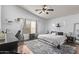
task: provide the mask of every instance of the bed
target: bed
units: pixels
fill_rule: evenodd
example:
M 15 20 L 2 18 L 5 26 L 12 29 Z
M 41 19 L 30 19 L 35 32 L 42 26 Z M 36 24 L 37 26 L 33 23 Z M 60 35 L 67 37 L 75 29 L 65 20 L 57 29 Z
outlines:
M 35 54 L 74 54 L 75 53 L 75 49 L 71 46 L 67 45 L 63 45 L 64 42 L 66 38 L 64 35 L 60 35 L 48 34 L 39 34 L 38 37 L 38 39 L 37 39 L 26 41 L 26 44 L 31 51 Z M 57 48 L 58 45 L 60 45 L 60 49 Z M 54 47 L 54 45 L 55 45 L 55 46 Z
M 66 38 L 67 37 L 63 35 L 59 35 L 47 34 L 39 34 L 38 37 L 40 39 L 48 42 L 49 43 L 56 45 L 56 46 L 61 45 L 65 42 Z

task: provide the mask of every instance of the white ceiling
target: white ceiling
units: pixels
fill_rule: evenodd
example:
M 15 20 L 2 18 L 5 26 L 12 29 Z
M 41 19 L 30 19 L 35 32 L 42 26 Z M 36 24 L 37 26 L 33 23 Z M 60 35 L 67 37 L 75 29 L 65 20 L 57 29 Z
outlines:
M 45 19 L 49 19 L 59 17 L 70 15 L 77 14 L 79 13 L 79 5 L 47 5 L 49 9 L 50 8 L 54 9 L 54 11 L 52 13 L 50 10 L 49 14 L 44 14 L 46 13 L 39 14 L 39 10 L 37 13 L 35 10 L 35 9 L 39 9 L 43 7 L 42 5 L 21 5 L 21 7 L 25 9 L 38 16 Z

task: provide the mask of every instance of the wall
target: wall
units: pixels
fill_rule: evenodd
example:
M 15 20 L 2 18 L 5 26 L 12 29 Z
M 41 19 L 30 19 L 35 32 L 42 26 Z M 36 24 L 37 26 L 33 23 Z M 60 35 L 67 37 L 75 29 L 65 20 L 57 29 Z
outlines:
M 0 6 L 0 31 L 1 29 L 1 4 Z
M 4 6 L 6 5 L 2 6 L 2 17 L 1 15 L 2 23 L 2 28 L 5 32 L 5 29 L 7 25 L 6 24 L 7 20 L 11 20 L 14 21 L 15 19 L 19 17 L 22 18 L 26 18 L 28 20 L 37 20 L 37 28 L 38 26 L 37 31 L 39 33 L 44 33 L 45 32 L 44 29 L 44 25 L 45 21 L 41 18 L 36 16 L 31 13 L 30 13 L 26 10 L 23 9 L 19 7 L 14 5 L 15 6 L 11 5 L 7 6 L 9 5 Z M 8 28 L 9 26 L 10 30 L 11 28 L 14 33 L 17 29 L 18 31 L 20 26 L 18 24 L 14 23 L 10 25 L 9 23 Z M 14 30 L 15 30 L 15 31 L 14 32 Z
M 9 29 L 7 31 L 12 33 L 8 33 L 6 37 L 6 42 L 16 41 L 17 39 L 15 37 L 16 32 L 21 29 L 23 29 L 21 27 L 23 26 L 21 26 L 22 22 L 15 22 L 15 19 L 18 18 L 24 18 L 25 21 L 25 19 L 28 20 L 36 21 L 37 19 L 37 33 L 45 33 L 45 29 L 44 31 L 45 27 L 45 20 L 37 16 L 36 16 L 24 9 L 14 5 L 3 5 L 1 8 L 1 27 L 3 31 L 6 31 L 7 27 Z M 12 21 L 11 23 L 7 23 L 7 20 Z
M 74 24 L 75 23 L 79 23 L 79 14 L 75 14 L 75 15 L 66 16 L 58 18 L 53 19 L 46 21 L 48 22 L 47 25 L 47 27 L 48 25 L 47 30 L 51 31 L 54 30 L 52 31 L 57 31 L 57 28 L 54 26 L 52 25 L 55 24 L 60 23 L 61 27 L 60 26 L 60 31 L 67 32 L 73 32 Z

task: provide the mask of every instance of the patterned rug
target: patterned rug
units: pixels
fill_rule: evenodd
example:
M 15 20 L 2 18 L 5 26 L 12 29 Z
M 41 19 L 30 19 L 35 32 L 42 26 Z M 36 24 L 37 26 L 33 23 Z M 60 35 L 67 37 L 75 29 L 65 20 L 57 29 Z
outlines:
M 48 44 L 45 43 L 40 41 L 37 39 L 35 40 L 31 40 L 26 42 L 26 45 L 31 49 L 34 54 L 74 54 L 75 52 L 75 50 L 72 46 L 68 45 L 61 45 L 59 50 L 56 46 L 55 46 Z

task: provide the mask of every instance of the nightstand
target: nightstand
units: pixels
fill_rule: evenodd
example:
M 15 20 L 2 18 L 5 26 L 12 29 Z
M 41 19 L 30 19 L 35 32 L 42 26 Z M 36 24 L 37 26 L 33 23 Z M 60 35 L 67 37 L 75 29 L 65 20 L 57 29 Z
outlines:
M 66 42 L 69 43 L 74 43 L 75 42 L 75 38 L 71 36 L 65 36 L 67 37 Z
M 38 34 L 29 34 L 29 38 L 30 40 L 37 39 Z

